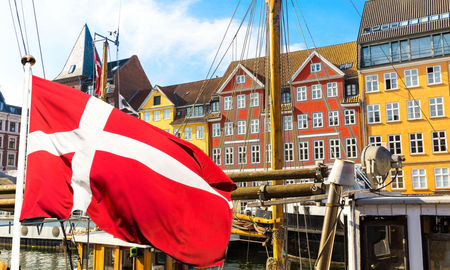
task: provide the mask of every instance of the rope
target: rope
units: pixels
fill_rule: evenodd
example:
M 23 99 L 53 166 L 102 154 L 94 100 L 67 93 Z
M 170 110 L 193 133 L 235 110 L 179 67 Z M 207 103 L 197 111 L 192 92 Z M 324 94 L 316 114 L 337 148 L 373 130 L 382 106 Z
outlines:
M 17 45 L 19 52 L 19 57 L 22 57 L 23 55 L 21 51 L 20 44 L 18 37 L 17 31 L 14 19 L 14 17 L 11 5 L 11 1 L 8 1 L 10 9 L 10 13 L 12 21 L 13 26 L 16 39 Z
M 70 266 L 71 270 L 73 270 L 72 254 L 69 246 L 67 237 L 64 226 L 64 221 L 61 220 L 60 222 L 62 231 L 64 236 L 64 242 L 66 247 L 67 253 L 68 251 Z
M 40 36 L 38 26 L 37 18 L 35 8 L 34 0 L 32 0 L 33 12 L 34 13 L 35 25 L 37 34 L 39 49 L 41 61 L 41 63 L 44 79 L 46 79 L 45 69 L 44 67 L 44 63 L 41 46 Z

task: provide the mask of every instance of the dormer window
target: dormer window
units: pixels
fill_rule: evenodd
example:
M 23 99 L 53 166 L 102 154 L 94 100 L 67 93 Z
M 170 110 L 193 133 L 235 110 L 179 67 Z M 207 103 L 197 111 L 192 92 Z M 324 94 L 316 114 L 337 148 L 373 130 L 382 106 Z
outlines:
M 154 96 L 153 100 L 153 104 L 154 106 L 162 104 L 161 103 L 161 96 Z
M 320 72 L 321 70 L 321 64 L 319 63 L 312 63 L 310 66 L 311 73 L 313 73 Z
M 219 112 L 220 108 L 220 102 L 217 100 L 213 101 L 211 101 L 210 108 L 210 112 Z
M 186 108 L 186 116 L 189 118 L 200 117 L 204 116 L 204 109 L 202 105 L 199 106 L 189 107 Z
M 69 68 L 68 73 L 70 74 L 74 72 L 76 68 L 76 65 L 71 65 Z
M 244 84 L 246 81 L 246 76 L 244 75 L 238 75 L 236 78 L 237 85 L 238 84 Z

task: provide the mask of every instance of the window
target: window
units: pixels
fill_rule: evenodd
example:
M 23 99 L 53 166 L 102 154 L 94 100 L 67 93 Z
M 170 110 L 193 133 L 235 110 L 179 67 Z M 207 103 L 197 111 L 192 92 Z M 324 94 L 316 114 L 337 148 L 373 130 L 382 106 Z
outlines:
M 310 69 L 311 73 L 313 73 L 320 72 L 321 70 L 321 64 L 319 63 L 313 63 L 310 65 Z
M 161 96 L 154 96 L 153 99 L 153 105 L 156 106 L 161 104 Z
M 327 97 L 337 97 L 338 95 L 338 89 L 337 82 L 330 82 L 332 83 L 327 83 L 326 88 L 327 86 Z
M 15 154 L 13 153 L 8 153 L 7 167 L 8 166 L 15 166 Z
M 212 126 L 212 137 L 220 137 L 220 123 L 213 123 Z
M 411 59 L 415 59 L 432 56 L 431 40 L 431 36 L 427 36 L 423 37 L 411 39 L 410 40 Z
M 185 127 L 184 132 L 184 139 L 187 140 L 192 140 L 192 127 Z
M 377 92 L 378 90 L 378 75 L 369 75 L 365 77 L 365 86 L 366 92 Z
M 153 114 L 153 120 L 156 121 L 160 121 L 160 111 L 154 111 Z
M 174 128 L 173 132 L 174 136 L 178 137 L 179 139 L 181 137 L 180 130 L 179 128 Z
M 16 137 L 9 137 L 8 142 L 8 148 L 11 149 L 16 149 Z
M 237 122 L 237 134 L 240 135 L 246 134 L 246 121 L 244 120 L 242 120 Z
M 340 144 L 340 143 L 339 139 L 329 139 L 329 145 L 330 159 L 334 159 L 339 158 L 341 157 Z
M 0 120 L 0 130 L 1 130 L 5 129 L 3 127 L 3 120 Z
M 335 110 L 333 111 L 329 111 L 328 114 L 328 126 L 339 126 L 339 111 Z
M 254 164 L 260 163 L 260 145 L 251 145 L 251 163 Z
M 236 80 L 237 84 L 244 84 L 246 81 L 246 76 L 244 75 L 238 75 L 237 77 L 236 75 Z
M 389 90 L 396 89 L 398 88 L 397 79 L 397 73 L 395 72 L 391 72 L 389 73 L 385 73 L 384 76 L 385 90 Z
M 437 189 L 438 188 L 448 188 L 450 187 L 449 180 L 449 169 L 448 167 L 445 167 L 441 168 L 434 168 L 435 184 Z
M 432 134 L 433 153 L 438 153 L 447 152 L 446 141 L 446 131 L 433 131 Z
M 394 102 L 392 103 L 386 103 L 386 121 L 389 122 L 395 122 L 400 120 L 399 102 Z
M 246 107 L 246 98 L 245 94 L 240 94 L 242 95 L 237 95 L 237 108 L 241 109 Z
M 321 85 L 319 84 L 314 84 L 316 85 L 311 85 L 311 98 L 312 100 L 321 99 L 322 97 Z
M 380 123 L 380 105 L 378 104 L 374 104 L 372 105 L 367 105 L 367 120 L 368 124 Z
M 308 114 L 306 113 L 304 114 L 298 114 L 297 116 L 298 120 L 297 118 L 298 129 L 307 129 L 308 127 Z
M 16 132 L 16 122 L 14 122 L 10 121 L 10 132 Z
M 223 98 L 224 106 L 224 110 L 231 110 L 233 109 L 232 102 L 232 97 L 230 96 L 226 96 Z
M 265 120 L 264 118 L 265 126 L 265 132 L 270 132 L 271 130 L 271 121 L 270 117 L 266 116 Z
M 408 100 L 407 103 L 407 114 L 408 120 L 414 120 L 421 119 L 421 113 L 420 104 L 420 100 Z
M 250 133 L 255 134 L 255 133 L 259 133 L 260 128 L 259 127 L 259 119 L 251 119 L 250 122 Z
M 410 146 L 410 153 L 413 154 L 423 154 L 424 152 L 423 138 L 423 134 L 421 133 L 411 133 L 409 134 Z
M 204 128 L 203 126 L 200 126 L 196 127 L 196 139 L 204 139 Z
M 250 107 L 258 107 L 260 102 L 259 101 L 259 93 L 250 93 L 249 96 Z
M 144 121 L 147 122 L 151 121 L 150 120 L 150 117 L 151 113 L 149 112 L 144 112 L 143 117 L 144 117 Z
M 298 143 L 299 147 L 299 160 L 302 161 L 309 161 L 309 142 L 307 141 L 302 141 Z
M 345 142 L 346 144 L 346 152 L 347 158 L 356 158 L 357 156 L 357 142 L 356 138 L 346 138 Z
M 76 65 L 71 65 L 68 70 L 69 75 L 70 74 L 74 72 L 76 68 Z
M 225 147 L 225 165 L 232 165 L 234 162 L 234 148 L 232 147 Z
M 212 159 L 217 165 L 221 165 L 221 149 L 219 148 L 213 148 L 212 151 Z
M 306 101 L 308 100 L 307 93 L 307 87 L 305 86 L 301 86 L 296 88 L 296 101 L 298 102 L 302 101 Z
M 432 97 L 434 98 L 429 98 L 429 111 L 430 117 L 443 117 L 444 115 L 444 106 L 443 97 Z
M 441 67 L 438 65 L 436 66 L 427 67 L 427 81 L 429 85 L 432 84 L 437 84 L 442 83 L 441 78 Z
M 170 133 L 170 129 L 163 129 L 164 131 Z
M 292 115 L 287 115 L 283 116 L 283 122 L 284 130 L 292 130 Z
M 389 149 L 392 154 L 402 154 L 401 145 L 401 136 L 399 135 L 388 135 L 388 143 Z
M 238 164 L 247 164 L 247 147 L 245 146 L 238 146 Z
M 357 94 L 356 84 L 348 84 L 346 87 L 346 95 L 347 97 L 356 96 Z
M 314 141 L 314 149 L 313 147 L 314 155 L 314 159 L 317 160 L 324 160 L 325 157 L 324 140 L 318 140 Z
M 163 119 L 166 120 L 170 119 L 170 109 L 166 109 L 168 110 L 164 110 L 163 113 Z
M 271 144 L 267 144 L 265 147 L 265 153 L 266 159 L 266 163 L 271 163 L 272 157 L 272 155 L 271 157 L 272 153 L 271 148 L 272 150 Z
M 356 123 L 356 111 L 353 109 L 345 109 L 344 112 L 344 125 L 355 125 Z
M 369 135 L 368 140 L 369 145 L 380 146 L 382 146 L 382 141 L 381 136 L 370 136 Z
M 405 79 L 404 84 L 405 82 L 405 87 L 415 87 L 419 86 L 418 75 L 418 69 L 412 69 L 410 70 L 405 70 L 404 73 Z
M 294 160 L 294 156 L 293 143 L 285 143 L 284 146 L 284 156 L 285 162 L 293 162 Z
M 323 112 L 313 112 L 312 115 L 312 122 L 313 128 L 318 128 L 323 127 Z
M 224 125 L 224 130 L 225 136 L 232 136 L 233 134 L 233 122 L 225 122 Z
M 216 100 L 214 102 L 213 100 L 210 104 L 210 112 L 219 112 L 220 110 L 220 102 Z
M 186 108 L 186 116 L 189 118 L 200 117 L 204 116 L 204 107 L 201 105 L 197 105 L 199 106 L 191 106 Z
M 3 135 L 0 135 L 0 148 L 4 147 L 3 146 Z M 1 167 L 2 158 L 1 160 L 1 155 L 0 156 L 0 165 Z M 1 150 L 0 153 L 1 154 Z
M 413 189 L 425 189 L 427 188 L 426 177 L 426 170 L 424 169 L 412 169 L 412 179 Z
M 291 92 L 283 92 L 281 95 L 281 102 L 282 104 L 286 104 L 291 102 L 290 93 Z
M 404 189 L 404 177 L 403 170 L 401 169 L 399 169 L 397 173 L 396 170 L 391 170 L 390 174 L 391 184 L 391 189 Z

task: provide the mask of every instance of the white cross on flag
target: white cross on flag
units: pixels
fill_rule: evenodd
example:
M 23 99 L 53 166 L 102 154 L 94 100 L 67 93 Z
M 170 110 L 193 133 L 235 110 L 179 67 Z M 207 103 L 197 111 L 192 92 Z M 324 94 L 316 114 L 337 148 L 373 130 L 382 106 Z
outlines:
M 97 99 L 72 88 L 39 78 L 33 77 L 27 157 L 26 185 L 20 220 L 41 217 L 68 218 L 73 210 L 84 210 L 101 229 L 125 241 L 151 245 L 165 252 L 174 258 L 197 267 L 220 265 L 223 261 L 231 230 L 232 215 L 231 192 L 236 186 L 207 155 L 195 146 L 138 119 L 128 115 Z

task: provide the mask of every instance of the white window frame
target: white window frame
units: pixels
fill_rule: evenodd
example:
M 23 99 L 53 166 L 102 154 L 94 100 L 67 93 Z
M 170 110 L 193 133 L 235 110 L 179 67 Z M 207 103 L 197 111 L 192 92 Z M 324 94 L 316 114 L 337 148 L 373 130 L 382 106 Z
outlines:
M 417 87 L 419 86 L 419 82 L 418 69 L 411 69 L 407 70 L 404 70 L 404 81 L 405 87 L 409 88 L 410 87 Z
M 413 189 L 426 189 L 427 187 L 426 169 L 422 168 L 413 168 L 415 169 L 411 169 L 411 177 L 412 181 Z
M 422 119 L 421 112 L 421 107 L 420 100 L 407 100 L 407 119 L 410 120 L 417 120 Z
M 298 144 L 299 157 L 299 161 L 309 161 L 310 157 L 309 146 L 309 141 L 300 141 Z
M 293 128 L 292 119 L 293 121 L 292 117 L 293 119 L 292 115 L 284 115 L 283 118 L 283 128 L 285 131 L 292 130 Z
M 143 115 L 143 120 L 146 122 L 150 122 L 151 118 L 151 112 L 144 112 Z
M 388 147 L 389 151 L 393 154 L 401 155 L 402 153 L 402 149 L 401 134 L 391 134 L 389 135 L 388 136 Z M 399 144 L 399 148 L 397 147 Z
M 9 149 L 15 149 L 13 150 L 17 149 L 17 137 L 13 136 L 9 136 L 8 138 L 7 147 Z M 13 143 L 13 147 L 10 147 L 10 141 L 11 141 L 15 142 Z
M 367 105 L 367 123 L 370 124 L 374 124 L 381 123 L 380 106 L 380 104 L 369 104 L 371 105 Z M 374 120 L 371 120 L 372 119 Z
M 429 100 L 429 117 L 432 118 L 444 117 L 445 116 L 444 99 L 443 97 L 430 97 Z
M 284 143 L 284 161 L 287 162 L 293 162 L 294 160 L 294 146 L 292 142 L 286 142 L 288 143 Z
M 335 160 L 333 159 L 341 158 L 341 153 L 340 140 L 336 138 L 334 138 L 328 140 L 329 144 L 329 155 L 330 160 Z
M 325 158 L 325 141 L 323 140 L 314 140 L 313 143 L 313 155 L 314 160 L 324 160 Z
M 241 165 L 242 164 L 247 164 L 247 146 L 238 146 L 237 149 L 238 155 L 237 164 Z
M 234 132 L 232 131 L 234 131 L 233 126 L 233 122 L 225 122 L 224 125 L 224 135 L 227 136 L 232 136 Z
M 272 148 L 271 144 L 266 144 L 265 147 L 265 157 L 266 163 L 271 163 L 272 159 Z
M 225 96 L 223 99 L 224 106 L 223 104 L 223 106 L 225 111 L 232 110 L 233 108 L 232 100 L 232 96 Z
M 221 164 L 221 148 L 213 148 L 212 151 L 212 159 L 216 164 L 220 166 Z
M 220 137 L 220 123 L 213 123 L 212 126 L 212 137 Z
M 433 153 L 447 153 L 448 150 L 446 136 L 446 132 L 445 130 L 441 130 L 439 131 L 432 131 L 431 137 L 432 141 L 432 145 Z M 436 151 L 435 145 L 439 146 L 437 147 L 440 149 Z M 445 149 L 441 149 L 443 145 Z M 437 144 L 434 143 L 438 142 L 437 143 Z
M 153 121 L 160 121 L 161 119 L 160 111 L 154 111 L 153 114 Z
M 347 158 L 356 158 L 358 157 L 358 153 L 357 138 L 355 137 L 348 137 L 350 138 L 345 138 L 346 150 L 346 154 Z
M 368 93 L 377 92 L 379 91 L 378 82 L 378 75 L 376 74 L 374 75 L 369 75 L 365 76 L 365 92 Z
M 355 125 L 356 123 L 356 113 L 355 109 L 344 109 L 344 125 Z
M 260 126 L 259 119 L 257 118 L 253 119 L 251 119 L 250 122 L 250 133 L 252 134 L 256 134 L 260 132 Z
M 400 120 L 400 113 L 399 102 L 393 102 L 391 103 L 386 103 L 386 122 L 399 122 Z M 394 119 L 396 118 L 396 115 L 398 119 Z
M 338 97 L 338 86 L 337 82 L 330 82 L 326 84 L 327 94 L 327 96 L 328 98 L 333 97 Z
M 391 170 L 390 175 L 391 185 L 391 189 L 394 190 L 403 190 L 405 189 L 404 180 L 404 172 L 401 168 L 400 170 L 399 168 L 396 179 L 394 179 L 395 175 L 395 170 Z M 399 187 L 399 186 L 401 182 L 401 187 Z
M 409 139 L 410 153 L 411 155 L 424 154 L 424 150 L 423 133 L 418 132 L 416 133 L 409 133 Z M 423 149 L 421 150 L 423 151 L 419 151 L 419 148 Z
M 192 127 L 185 127 L 184 130 L 184 140 L 192 140 Z
M 254 92 L 249 94 L 249 104 L 250 102 L 249 106 L 252 107 L 259 107 L 260 103 L 259 98 L 259 94 L 258 92 Z
M 12 167 L 16 167 L 16 160 L 17 156 L 16 153 L 12 152 L 10 152 L 8 151 L 7 153 L 6 166 L 10 168 Z M 9 157 L 11 154 L 14 158 L 13 159 L 13 163 L 11 166 L 9 163 Z
M 234 148 L 232 147 L 225 147 L 225 151 L 224 162 L 225 165 L 233 165 L 234 163 Z
M 163 111 L 163 120 L 169 120 L 170 118 L 170 109 L 167 109 Z
M 246 121 L 244 120 L 239 120 L 241 121 L 237 121 L 237 135 L 245 135 L 246 133 Z
M 436 167 L 438 168 L 434 168 L 434 174 L 435 184 L 436 188 L 450 188 L 450 183 L 449 168 L 447 167 Z
M 246 95 L 244 94 L 239 94 L 241 95 L 237 95 L 237 108 L 240 109 L 246 108 Z
M 313 84 L 315 85 L 311 85 L 311 100 L 317 100 L 322 99 L 322 85 L 320 84 Z
M 328 112 L 328 122 L 327 120 L 328 126 L 339 126 L 340 122 L 339 111 L 337 110 L 332 110 Z
M 381 146 L 383 145 L 382 138 L 381 136 L 368 136 L 368 144 L 371 145 L 377 146 Z
M 324 124 L 323 123 L 323 112 L 312 112 L 312 128 L 323 128 Z
M 441 84 L 442 82 L 441 70 L 441 66 L 439 65 L 434 65 L 436 66 L 432 66 L 426 67 L 427 77 L 427 84 L 430 85 Z M 431 73 L 430 71 L 431 68 Z
M 307 101 L 308 99 L 308 94 L 307 87 L 305 86 L 298 86 L 300 87 L 296 87 L 296 101 L 298 102 Z
M 302 114 L 298 114 L 297 117 L 297 128 L 300 129 L 308 129 L 308 114 L 306 113 Z
M 204 127 L 202 126 L 197 126 L 196 129 L 196 139 L 204 139 Z
M 245 84 L 246 80 L 246 76 L 244 75 L 237 75 L 236 78 L 236 83 L 239 84 Z
M 260 145 L 251 145 L 251 164 L 257 164 L 261 163 L 261 156 Z
M 316 73 L 321 71 L 321 63 L 311 63 L 310 66 L 310 72 L 312 73 Z
M 395 72 L 391 72 L 387 73 L 384 73 L 384 86 L 386 91 L 395 90 L 400 89 L 398 88 L 398 84 L 397 73 Z M 388 81 L 390 86 L 388 89 Z

